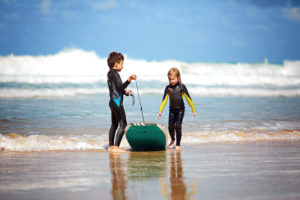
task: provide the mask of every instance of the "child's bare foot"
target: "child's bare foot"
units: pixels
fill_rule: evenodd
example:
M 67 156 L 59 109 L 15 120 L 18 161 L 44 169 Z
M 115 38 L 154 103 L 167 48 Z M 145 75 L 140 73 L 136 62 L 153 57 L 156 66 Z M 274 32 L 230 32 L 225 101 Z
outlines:
M 173 140 L 173 142 L 172 140 L 168 146 L 169 149 L 173 148 L 175 140 Z
M 109 146 L 108 149 L 108 151 L 114 151 L 112 150 L 116 147 L 114 146 Z
M 115 146 L 112 152 L 117 153 L 125 153 L 126 151 L 122 149 L 121 149 L 117 146 Z
M 180 150 L 181 149 L 180 146 L 176 146 L 175 150 Z

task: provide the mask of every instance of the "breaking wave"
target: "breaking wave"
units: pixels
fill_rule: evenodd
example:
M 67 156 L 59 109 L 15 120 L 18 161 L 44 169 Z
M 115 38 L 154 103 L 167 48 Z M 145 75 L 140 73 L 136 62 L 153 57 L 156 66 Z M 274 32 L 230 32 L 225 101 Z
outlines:
M 132 59 L 125 55 L 124 70 L 120 73 L 124 80 L 131 74 L 137 74 L 139 84 L 141 84 L 141 93 L 148 94 L 162 93 L 163 88 L 167 83 L 167 77 L 166 75 L 170 67 L 176 67 L 180 69 L 183 81 L 194 95 L 221 96 L 300 96 L 300 61 L 284 61 L 283 64 L 272 64 L 267 62 L 257 63 L 203 63 L 199 62 L 191 63 L 173 60 L 159 61 L 151 61 Z M 52 55 L 31 56 L 27 55 L 21 56 L 10 55 L 6 56 L 0 56 L 0 98 L 9 98 L 45 96 L 72 96 L 80 94 L 96 94 L 107 93 L 106 76 L 108 70 L 106 58 L 102 58 L 92 51 L 86 51 L 79 49 L 67 49 Z
M 21 152 L 42 151 L 59 151 L 57 150 L 73 151 L 82 150 L 80 151 L 93 150 L 102 150 L 107 148 L 108 141 L 107 136 L 91 135 L 73 135 L 69 136 L 47 135 L 36 135 L 24 136 L 14 133 L 8 134 L 0 134 L 0 149 L 3 151 L 17 151 Z M 300 141 L 300 130 L 280 130 L 272 132 L 266 132 L 257 130 L 257 131 L 248 132 L 238 131 L 215 132 L 207 133 L 185 133 L 185 134 L 182 140 L 182 144 L 194 144 L 209 143 L 232 142 L 247 142 L 270 141 Z M 124 139 L 120 147 L 129 148 L 128 142 Z
M 0 134 L 0 146 L 1 150 L 8 151 L 40 151 L 63 150 L 95 150 L 104 149 L 107 142 L 104 138 L 98 135 L 84 135 L 80 136 L 76 135 L 70 136 L 62 136 L 40 135 L 36 135 L 24 136 L 14 133 L 9 134 L 5 135 Z

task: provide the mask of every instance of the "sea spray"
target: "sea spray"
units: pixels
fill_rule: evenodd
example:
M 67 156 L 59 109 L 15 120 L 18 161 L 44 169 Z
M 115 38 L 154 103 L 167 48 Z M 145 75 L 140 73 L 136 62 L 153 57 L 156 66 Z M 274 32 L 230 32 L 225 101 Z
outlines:
M 162 92 L 162 88 L 167 84 L 167 72 L 170 67 L 177 67 L 181 72 L 183 81 L 189 88 L 192 95 L 205 96 L 300 96 L 300 61 L 283 61 L 283 64 L 274 64 L 266 62 L 258 63 L 209 63 L 197 62 L 191 63 L 173 60 L 155 61 L 138 60 L 125 56 L 124 68 L 120 74 L 124 80 L 132 73 L 137 74 L 140 85 L 142 94 L 157 94 Z M 4 56 L 0 56 L 0 98 L 27 98 L 40 96 L 41 97 L 71 96 L 83 94 L 97 94 L 108 93 L 106 81 L 106 76 L 108 69 L 106 58 L 100 57 L 93 51 L 86 51 L 79 49 L 66 49 L 56 54 L 36 56 L 18 56 L 12 55 Z

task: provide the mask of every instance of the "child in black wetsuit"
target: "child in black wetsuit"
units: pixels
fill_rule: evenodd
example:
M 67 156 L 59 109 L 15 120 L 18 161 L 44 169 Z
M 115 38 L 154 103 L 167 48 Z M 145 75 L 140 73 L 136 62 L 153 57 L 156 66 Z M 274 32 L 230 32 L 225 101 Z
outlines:
M 184 115 L 185 107 L 184 108 L 183 96 L 185 97 L 191 108 L 193 113 L 194 117 L 196 117 L 196 111 L 192 100 L 185 85 L 181 83 L 181 78 L 179 70 L 176 68 L 171 68 L 168 73 L 169 85 L 166 86 L 163 98 L 159 109 L 158 118 L 160 119 L 161 118 L 161 114 L 167 102 L 168 98 L 169 97 L 170 97 L 169 116 L 169 120 L 168 125 L 169 133 L 171 137 L 172 142 L 168 145 L 170 149 L 174 147 L 175 139 L 175 130 L 176 132 L 176 149 L 180 150 L 180 144 L 182 133 L 182 123 Z
M 121 151 L 119 148 L 127 124 L 125 111 L 123 105 L 123 97 L 124 93 L 127 97 L 131 90 L 125 90 L 132 80 L 136 80 L 136 75 L 131 75 L 123 84 L 118 72 L 121 72 L 123 68 L 124 56 L 120 53 L 115 52 L 111 52 L 107 60 L 108 65 L 110 69 L 107 75 L 107 80 L 109 91 L 110 98 L 109 105 L 111 112 L 111 119 L 112 123 L 109 132 L 109 145 L 108 150 L 111 151 L 111 150 L 116 151 Z M 115 133 L 118 127 L 119 124 L 119 128 L 117 132 L 116 139 L 115 138 Z

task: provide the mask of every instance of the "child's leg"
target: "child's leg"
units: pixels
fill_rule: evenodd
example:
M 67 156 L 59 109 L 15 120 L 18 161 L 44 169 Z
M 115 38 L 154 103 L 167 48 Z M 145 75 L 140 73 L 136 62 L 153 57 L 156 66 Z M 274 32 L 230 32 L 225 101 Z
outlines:
M 176 137 L 176 146 L 178 146 L 179 148 L 180 144 L 182 135 L 182 123 L 184 115 L 184 110 L 181 111 L 179 111 L 176 115 L 176 119 L 175 117 L 176 123 L 175 122 Z
M 170 145 L 169 143 L 168 147 L 171 148 L 174 146 L 175 140 L 171 140 Z
M 114 144 L 115 133 L 118 127 L 118 119 L 117 117 L 118 115 L 116 106 L 112 105 L 113 101 L 112 103 L 110 102 L 111 116 L 111 126 L 109 132 L 109 150 L 111 150 L 113 148 Z
M 168 128 L 171 139 L 171 142 L 168 146 L 170 147 L 174 145 L 175 139 L 175 131 L 174 120 L 174 116 L 175 116 L 173 112 L 170 111 L 169 114 L 169 119 Z
M 119 113 L 120 120 L 119 121 L 119 128 L 117 132 L 115 144 L 115 146 L 119 147 L 123 136 L 125 131 L 125 129 L 127 125 L 126 116 L 125 111 L 123 106 L 120 106 L 119 109 L 120 112 Z

